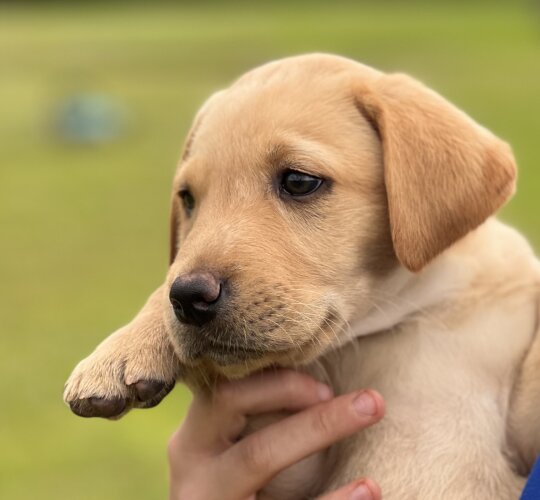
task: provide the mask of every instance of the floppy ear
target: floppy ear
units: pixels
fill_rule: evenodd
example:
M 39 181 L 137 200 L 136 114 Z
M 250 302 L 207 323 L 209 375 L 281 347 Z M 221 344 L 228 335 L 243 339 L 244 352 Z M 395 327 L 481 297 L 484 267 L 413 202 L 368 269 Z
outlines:
M 181 208 L 179 203 L 178 194 L 174 188 L 171 196 L 170 213 L 170 232 L 169 265 L 173 263 L 177 254 L 179 246 L 178 240 L 179 236 L 178 232 L 179 228 L 179 211 Z M 181 161 L 185 161 L 189 157 L 192 143 L 200 121 L 200 116 L 197 116 L 189 132 L 184 145 Z
M 197 134 L 197 132 L 208 109 L 212 102 L 216 101 L 224 91 L 218 91 L 211 95 L 205 102 L 195 116 L 193 123 L 185 141 L 181 158 L 181 163 L 189 158 L 192 152 L 193 142 Z M 178 198 L 178 193 L 173 191 L 171 199 L 170 220 L 170 239 L 169 266 L 173 263 L 177 254 L 179 245 L 178 242 L 179 219 L 178 214 L 181 207 Z
M 384 173 L 388 202 L 391 233 L 395 252 L 400 262 L 411 271 L 418 271 L 441 252 L 487 219 L 513 194 L 516 174 L 515 161 L 508 145 L 494 136 L 440 96 L 415 80 L 404 75 L 384 75 L 373 82 L 370 86 L 357 92 L 358 103 L 362 112 L 377 130 L 383 144 Z
M 170 221 L 170 241 L 169 264 L 170 266 L 174 261 L 179 248 L 179 244 L 178 240 L 179 236 L 178 232 L 179 228 L 179 210 L 181 209 L 179 201 L 178 194 L 173 188 L 173 192 L 171 196 Z M 203 115 L 204 106 L 197 115 L 185 141 L 181 158 L 181 162 L 185 161 L 190 156 L 192 144 Z

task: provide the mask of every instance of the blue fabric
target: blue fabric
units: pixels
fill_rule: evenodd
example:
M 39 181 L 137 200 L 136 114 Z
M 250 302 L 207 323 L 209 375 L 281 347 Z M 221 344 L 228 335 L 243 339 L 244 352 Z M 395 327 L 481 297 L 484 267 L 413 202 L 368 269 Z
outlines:
M 540 500 L 540 457 L 538 457 L 529 476 L 520 500 Z

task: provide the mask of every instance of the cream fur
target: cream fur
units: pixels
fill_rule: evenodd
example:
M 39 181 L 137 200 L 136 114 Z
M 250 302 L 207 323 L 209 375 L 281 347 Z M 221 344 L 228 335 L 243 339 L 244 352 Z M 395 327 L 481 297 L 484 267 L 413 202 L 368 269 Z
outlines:
M 76 367 L 66 385 L 65 401 L 85 409 L 93 405 L 91 398 L 126 401 L 124 410 L 145 405 L 135 387 L 139 381 L 152 380 L 169 384 L 179 377 L 195 390 L 211 390 L 215 376 L 239 377 L 269 364 L 293 366 L 331 384 L 338 394 L 366 386 L 379 390 L 386 401 L 387 415 L 381 423 L 281 473 L 260 495 L 287 500 L 323 493 L 360 476 L 369 476 L 381 485 L 384 499 L 517 499 L 534 456 L 540 452 L 540 342 L 538 334 L 540 266 L 523 236 L 491 217 L 514 191 L 515 164 L 509 147 L 432 91 L 404 75 L 387 75 L 347 59 L 325 55 L 310 55 L 270 63 L 243 76 L 228 89 L 213 96 L 198 115 L 173 184 L 171 216 L 171 264 L 164 283 L 132 322 L 112 335 Z M 168 289 L 179 275 L 206 268 L 235 281 L 234 311 L 212 335 L 231 330 L 230 346 L 237 349 L 227 359 L 211 353 L 193 355 L 193 331 L 178 324 L 167 300 Z M 289 204 L 274 194 L 270 180 L 290 165 L 333 180 L 331 188 L 303 206 Z M 188 185 L 198 203 L 188 218 L 176 193 Z M 235 360 L 242 347 L 265 349 L 265 355 Z M 277 416 L 268 416 L 250 423 L 251 432 Z

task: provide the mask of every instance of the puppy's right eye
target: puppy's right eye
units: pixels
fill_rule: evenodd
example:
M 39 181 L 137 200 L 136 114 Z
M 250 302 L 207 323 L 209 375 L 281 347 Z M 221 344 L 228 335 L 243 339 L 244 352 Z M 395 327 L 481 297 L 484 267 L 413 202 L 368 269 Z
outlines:
M 191 192 L 186 189 L 184 189 L 179 191 L 178 195 L 181 200 L 187 215 L 191 215 L 192 212 L 195 206 L 195 199 Z
M 294 197 L 301 197 L 309 195 L 318 190 L 323 183 L 323 179 L 306 173 L 294 170 L 288 170 L 284 172 L 281 181 L 281 190 L 287 194 Z

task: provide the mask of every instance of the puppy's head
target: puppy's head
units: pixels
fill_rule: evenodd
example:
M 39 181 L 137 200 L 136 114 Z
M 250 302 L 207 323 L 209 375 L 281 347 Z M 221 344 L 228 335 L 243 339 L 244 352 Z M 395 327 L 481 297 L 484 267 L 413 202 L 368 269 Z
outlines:
M 416 273 L 449 246 L 485 220 L 513 193 L 515 169 L 509 148 L 446 101 L 409 77 L 383 74 L 352 61 L 328 55 L 310 55 L 270 63 L 247 74 L 228 89 L 212 96 L 197 116 L 174 180 L 171 219 L 171 263 L 167 281 L 166 319 L 177 353 L 185 364 L 206 366 L 233 377 L 270 364 L 288 365 L 310 361 L 330 347 L 340 344 L 347 338 L 346 325 L 368 314 L 372 306 L 371 293 L 400 266 Z

